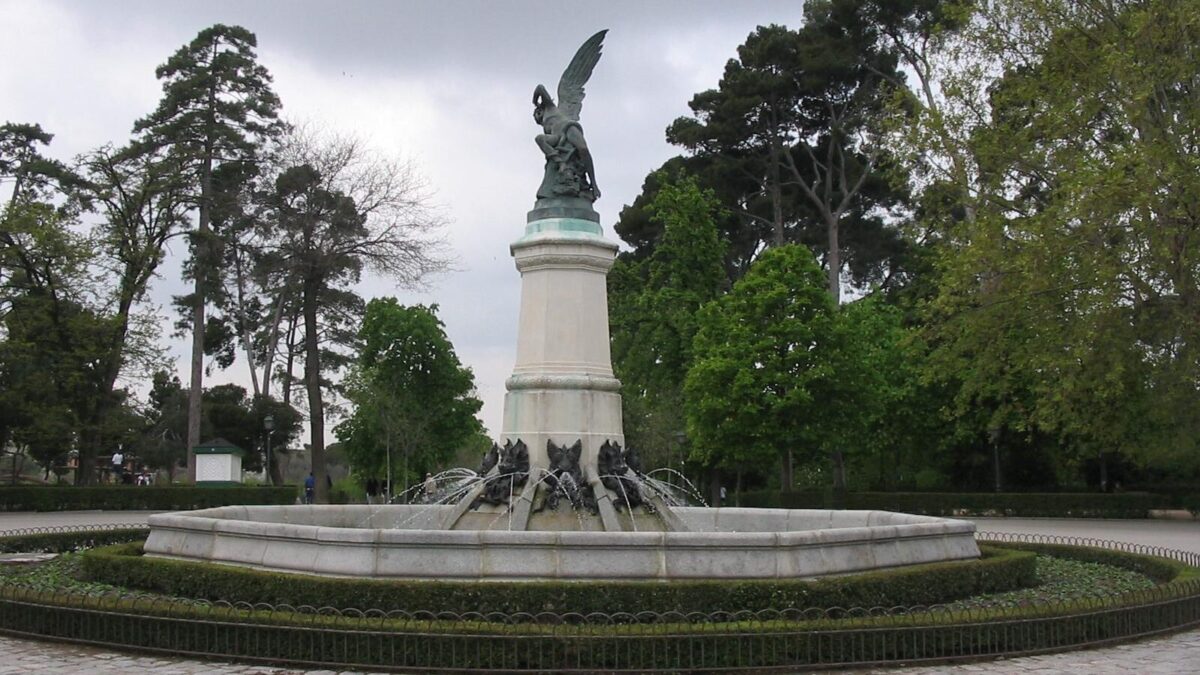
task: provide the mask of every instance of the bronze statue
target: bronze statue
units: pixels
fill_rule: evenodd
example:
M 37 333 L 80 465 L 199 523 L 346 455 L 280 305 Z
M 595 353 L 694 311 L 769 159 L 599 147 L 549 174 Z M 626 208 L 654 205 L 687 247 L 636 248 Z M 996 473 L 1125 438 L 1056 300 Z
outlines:
M 538 200 L 560 198 L 580 198 L 592 203 L 600 196 L 595 177 L 593 162 L 579 120 L 584 94 L 584 87 L 600 57 L 602 42 L 607 30 L 602 30 L 591 37 L 580 47 L 560 78 L 557 104 L 543 85 L 538 84 L 533 96 L 535 121 L 542 126 L 544 132 L 535 139 L 546 158 L 544 177 L 537 193 Z

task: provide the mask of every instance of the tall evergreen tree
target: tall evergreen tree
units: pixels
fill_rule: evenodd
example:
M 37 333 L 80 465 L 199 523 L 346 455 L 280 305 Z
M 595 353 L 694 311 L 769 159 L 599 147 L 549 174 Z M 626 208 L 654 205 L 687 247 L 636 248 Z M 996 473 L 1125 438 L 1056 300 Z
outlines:
M 194 203 L 197 210 L 197 225 L 191 241 L 192 255 L 188 268 L 194 283 L 191 312 L 192 350 L 188 433 L 189 479 L 194 479 L 195 459 L 190 449 L 200 442 L 201 401 L 206 320 L 205 309 L 211 267 L 217 263 L 211 228 L 214 168 L 226 162 L 254 162 L 261 142 L 281 132 L 282 126 L 278 119 L 280 101 L 272 90 L 270 73 L 256 61 L 256 36 L 245 28 L 218 24 L 203 30 L 155 71 L 162 83 L 164 95 L 155 111 L 135 124 L 134 131 L 140 134 L 140 146 L 150 148 L 168 147 L 186 168 L 187 175 L 200 187 Z

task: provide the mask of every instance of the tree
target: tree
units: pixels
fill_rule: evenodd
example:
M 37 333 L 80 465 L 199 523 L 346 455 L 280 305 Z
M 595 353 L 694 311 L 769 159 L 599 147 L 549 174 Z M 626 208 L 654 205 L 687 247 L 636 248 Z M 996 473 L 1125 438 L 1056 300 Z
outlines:
M 187 452 L 186 438 L 187 428 L 187 395 L 178 378 L 163 369 L 153 373 L 151 390 L 148 394 L 148 404 L 144 413 L 147 423 L 137 445 L 137 452 L 148 467 L 155 470 L 166 470 L 169 482 L 174 482 L 176 472 L 181 464 L 186 466 Z
M 155 111 L 135 124 L 134 131 L 141 134 L 139 148 L 169 148 L 200 192 L 192 197 L 198 211 L 197 227 L 191 239 L 192 255 L 188 270 L 194 282 L 191 323 L 192 337 L 191 385 L 189 391 L 188 465 L 189 479 L 194 480 L 194 456 L 189 449 L 199 443 L 205 338 L 205 306 L 209 283 L 209 271 L 216 261 L 210 225 L 213 194 L 213 170 L 225 162 L 254 162 L 259 144 L 283 130 L 278 120 L 279 99 L 270 88 L 271 76 L 255 59 L 256 36 L 242 27 L 217 24 L 204 30 L 156 70 L 156 76 L 163 81 L 163 97 Z
M 998 437 L 1055 437 L 1053 464 L 1062 467 L 1089 458 L 1125 453 L 1179 476 L 1194 476 L 1200 465 L 1196 427 L 1200 290 L 1195 233 L 1200 226 L 1200 195 L 1191 179 L 1198 166 L 1195 48 L 1199 15 L 1192 4 L 1152 0 L 1123 2 L 1040 0 L 990 3 L 976 14 L 968 36 L 977 51 L 991 54 L 994 77 L 988 84 L 987 123 L 972 130 L 968 146 L 981 174 L 976 217 L 958 224 L 941 262 L 943 284 L 931 315 L 930 337 L 936 357 L 962 374 L 958 411 L 990 400 L 994 411 L 987 423 Z
M 0 184 L 9 179 L 14 183 L 7 202 L 12 205 L 28 201 L 40 200 L 45 190 L 58 186 L 71 184 L 73 180 L 71 173 L 62 163 L 45 157 L 38 151 L 38 146 L 48 146 L 54 135 L 43 130 L 39 124 L 7 123 L 0 125 Z
M 394 477 L 404 486 L 418 479 L 424 473 L 445 465 L 459 449 L 473 441 L 482 431 L 476 416 L 482 404 L 475 396 L 472 371 L 461 364 L 436 314 L 437 306 L 402 306 L 393 298 L 374 299 L 368 304 L 359 336 L 362 344 L 352 376 L 347 379 L 347 396 L 355 409 L 335 430 L 353 465 L 366 476 L 385 476 L 391 486 Z M 391 460 L 393 449 L 399 454 L 396 461 Z
M 696 332 L 698 308 L 719 295 L 725 284 L 724 244 L 719 240 L 716 223 L 723 213 L 712 190 L 702 190 L 694 179 L 684 175 L 674 178 L 660 177 L 654 199 L 646 208 L 651 217 L 662 229 L 662 235 L 648 260 L 640 262 L 625 257 L 619 260 L 610 274 L 610 309 L 615 370 L 623 385 L 624 415 L 627 443 L 640 449 L 652 464 L 672 464 L 666 450 L 679 446 L 686 426 L 682 410 L 683 382 L 692 363 L 692 343 Z
M 441 223 L 427 208 L 425 197 L 415 175 L 398 166 L 382 161 L 372 162 L 356 144 L 334 143 L 321 147 L 300 148 L 301 155 L 317 162 L 326 172 L 308 163 L 285 168 L 276 180 L 274 193 L 267 200 L 266 222 L 278 232 L 263 266 L 289 281 L 288 287 L 295 288 L 303 330 L 304 380 L 308 403 L 313 471 L 317 480 L 317 499 L 325 498 L 324 436 L 325 410 L 323 370 L 335 370 L 347 359 L 322 345 L 322 335 L 328 340 L 355 323 L 362 312 L 362 301 L 349 288 L 359 280 L 362 270 L 369 267 L 406 285 L 416 285 L 446 265 L 439 251 L 439 242 L 430 235 Z
M 690 103 L 696 117 L 679 119 L 668 129 L 668 139 L 698 154 L 740 157 L 750 175 L 758 175 L 772 206 L 770 246 L 798 240 L 824 252 L 830 294 L 840 303 L 843 266 L 847 263 L 864 277 L 879 277 L 880 267 L 903 246 L 895 231 L 884 226 L 883 213 L 903 200 L 886 181 L 881 166 L 889 160 L 875 137 L 874 122 L 889 96 L 889 82 L 897 81 L 895 56 L 879 48 L 879 41 L 858 0 L 836 0 L 805 3 L 805 25 L 797 31 L 774 25 L 757 29 L 728 64 L 718 89 L 700 93 Z M 792 209 L 802 227 L 788 228 L 785 222 L 785 203 L 792 194 L 799 200 Z M 812 236 L 813 224 L 824 234 L 824 242 Z
M 772 466 L 787 453 L 798 451 L 802 457 L 817 454 L 823 447 L 814 421 L 821 404 L 815 395 L 834 374 L 831 368 L 835 315 L 831 298 L 824 288 L 821 270 L 810 252 L 800 245 L 784 245 L 767 250 L 730 292 L 701 308 L 694 344 L 694 363 L 687 375 L 684 392 L 689 435 L 693 443 L 691 459 L 707 466 L 735 470 L 740 477 L 745 468 Z

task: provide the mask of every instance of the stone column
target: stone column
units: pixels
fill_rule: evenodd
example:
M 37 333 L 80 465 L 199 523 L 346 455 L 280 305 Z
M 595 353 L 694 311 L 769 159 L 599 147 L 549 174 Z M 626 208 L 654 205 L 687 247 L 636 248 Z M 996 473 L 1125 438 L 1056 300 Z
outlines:
M 613 376 L 610 352 L 606 277 L 619 247 L 603 237 L 599 224 L 587 218 L 551 217 L 528 222 L 525 236 L 513 243 L 510 249 L 522 279 L 516 362 L 512 376 L 506 382 L 502 436 L 504 440 L 523 440 L 529 449 L 531 467 L 547 468 L 546 440 L 564 446 L 583 440 L 582 469 L 594 475 L 598 450 L 606 439 L 624 444 L 619 381 Z

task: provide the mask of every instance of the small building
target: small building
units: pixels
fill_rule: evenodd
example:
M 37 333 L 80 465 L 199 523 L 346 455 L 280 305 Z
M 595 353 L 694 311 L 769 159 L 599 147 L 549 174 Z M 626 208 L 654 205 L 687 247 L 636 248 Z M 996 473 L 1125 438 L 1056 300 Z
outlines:
M 242 461 L 246 452 L 223 438 L 217 438 L 198 445 L 194 447 L 196 466 L 196 485 L 238 484 L 242 483 Z

